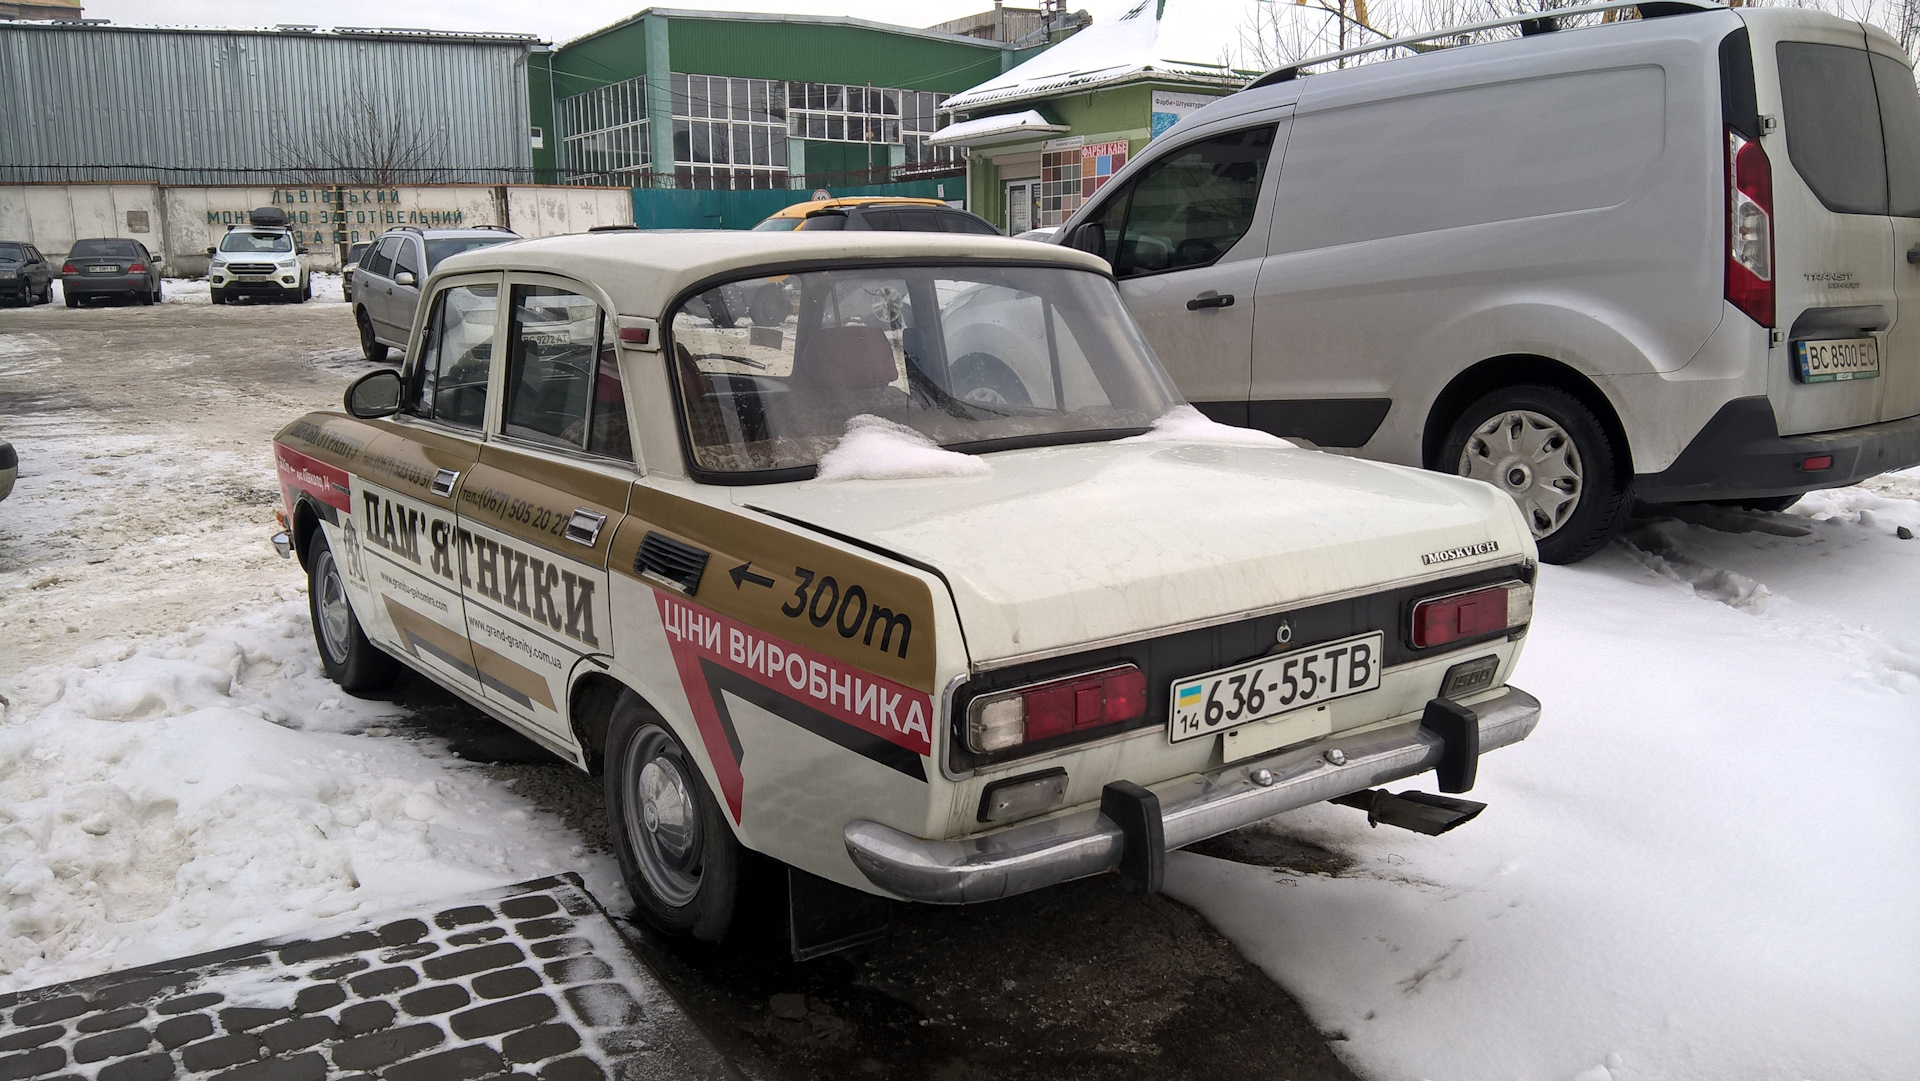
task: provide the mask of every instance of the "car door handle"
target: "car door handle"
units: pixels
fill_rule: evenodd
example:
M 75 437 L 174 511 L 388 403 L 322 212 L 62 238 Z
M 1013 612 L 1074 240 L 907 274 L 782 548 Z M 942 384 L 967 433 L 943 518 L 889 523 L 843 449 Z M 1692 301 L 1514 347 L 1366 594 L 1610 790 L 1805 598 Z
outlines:
M 592 511 L 586 508 L 575 508 L 565 528 L 564 535 L 566 539 L 590 548 L 595 545 L 607 518 L 605 514 Z
M 1201 294 L 1187 301 L 1186 306 L 1189 311 L 1196 311 L 1206 309 L 1232 307 L 1235 301 L 1233 294 L 1220 294 L 1209 291 Z
M 1906 261 L 1910 264 L 1920 264 L 1920 245 L 1916 245 L 1906 253 Z
M 456 471 L 447 469 L 439 469 L 430 483 L 430 490 L 436 495 L 442 497 L 450 496 L 460 474 Z

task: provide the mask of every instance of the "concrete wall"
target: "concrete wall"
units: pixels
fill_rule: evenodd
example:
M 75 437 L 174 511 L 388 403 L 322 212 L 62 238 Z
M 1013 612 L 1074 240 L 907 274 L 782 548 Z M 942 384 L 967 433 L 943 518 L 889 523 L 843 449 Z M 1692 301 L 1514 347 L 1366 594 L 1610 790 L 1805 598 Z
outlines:
M 234 187 L 184 187 L 147 184 L 46 184 L 42 185 L 0 185 L 0 239 L 32 242 L 51 258 L 62 258 L 77 238 L 127 236 L 165 257 L 169 276 L 203 275 L 207 262 L 206 252 L 232 224 L 243 224 L 252 208 L 275 205 L 286 211 L 300 243 L 309 247 L 314 268 L 337 270 L 342 249 L 398 225 L 441 226 L 502 225 L 528 238 L 586 231 L 594 226 L 633 224 L 631 189 L 615 188 L 456 185 L 346 188 L 329 186 Z

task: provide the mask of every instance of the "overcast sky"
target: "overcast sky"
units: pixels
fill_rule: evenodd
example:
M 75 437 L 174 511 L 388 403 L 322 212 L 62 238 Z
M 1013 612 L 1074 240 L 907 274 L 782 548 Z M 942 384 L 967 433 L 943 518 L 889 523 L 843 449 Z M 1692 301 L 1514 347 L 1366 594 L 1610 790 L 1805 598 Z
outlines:
M 524 0 L 329 0 L 84 0 L 84 15 L 133 25 L 270 26 L 285 23 L 303 23 L 323 26 L 377 26 L 524 33 L 558 43 L 628 17 L 648 5 L 644 0 L 568 0 L 533 4 Z M 659 4 L 666 7 L 835 15 L 922 26 L 991 9 L 992 0 L 759 0 L 688 0 Z M 1069 9 L 1086 9 L 1097 17 L 1121 6 L 1122 0 L 1078 0 Z

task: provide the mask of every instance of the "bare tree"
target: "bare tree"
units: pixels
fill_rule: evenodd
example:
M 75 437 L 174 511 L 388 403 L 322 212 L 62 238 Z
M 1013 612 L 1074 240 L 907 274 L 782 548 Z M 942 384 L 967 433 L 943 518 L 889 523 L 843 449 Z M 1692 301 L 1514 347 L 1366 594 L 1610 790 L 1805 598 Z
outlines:
M 383 186 L 442 182 L 450 178 L 445 165 L 447 146 L 445 133 L 421 127 L 410 113 L 385 108 L 363 89 L 356 99 L 331 112 L 308 141 L 281 140 L 277 150 L 300 180 L 307 183 Z

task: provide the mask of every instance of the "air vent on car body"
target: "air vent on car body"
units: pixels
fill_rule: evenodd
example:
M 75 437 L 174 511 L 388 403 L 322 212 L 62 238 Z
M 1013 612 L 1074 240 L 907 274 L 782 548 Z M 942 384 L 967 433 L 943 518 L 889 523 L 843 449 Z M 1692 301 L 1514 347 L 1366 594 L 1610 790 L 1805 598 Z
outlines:
M 695 595 L 710 556 L 709 552 L 650 530 L 644 537 L 635 558 L 634 566 L 635 572 L 649 572 L 679 586 L 689 595 Z

